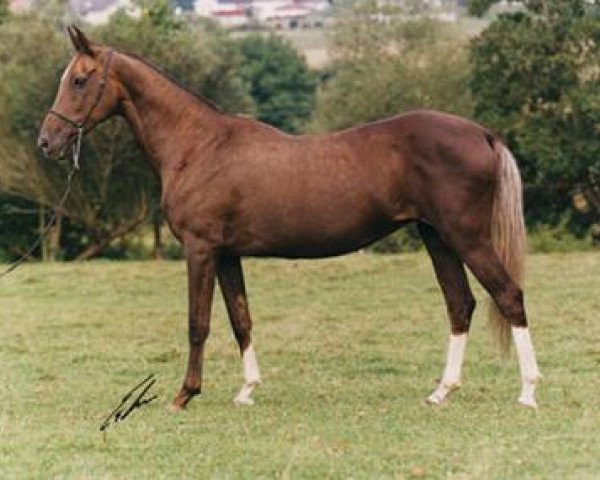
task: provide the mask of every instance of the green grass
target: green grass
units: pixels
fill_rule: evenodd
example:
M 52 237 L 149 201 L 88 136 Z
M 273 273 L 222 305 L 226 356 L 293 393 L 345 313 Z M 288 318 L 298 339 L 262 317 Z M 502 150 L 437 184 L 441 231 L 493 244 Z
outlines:
M 545 379 L 539 389 L 539 412 L 516 407 L 520 384 L 515 358 L 502 364 L 487 333 L 483 292 L 477 287 L 478 307 L 467 352 L 463 387 L 442 407 L 432 408 L 423 403 L 442 370 L 448 331 L 444 304 L 427 257 L 420 253 L 400 256 L 357 255 L 325 261 L 300 262 L 268 260 L 244 262 L 255 326 L 255 342 L 264 379 L 253 407 L 236 408 L 231 401 L 241 384 L 241 365 L 220 297 L 216 294 L 211 334 L 206 349 L 204 393 L 182 414 L 172 415 L 164 409 L 181 383 L 187 352 L 184 263 L 177 262 L 56 264 L 25 266 L 0 283 L 0 478 L 229 478 L 446 478 L 459 479 L 570 478 L 600 478 L 600 255 L 592 253 L 532 255 L 529 260 L 526 296 L 534 342 Z M 128 389 L 152 371 L 159 375 L 154 390 L 161 397 L 101 435 L 97 427 Z

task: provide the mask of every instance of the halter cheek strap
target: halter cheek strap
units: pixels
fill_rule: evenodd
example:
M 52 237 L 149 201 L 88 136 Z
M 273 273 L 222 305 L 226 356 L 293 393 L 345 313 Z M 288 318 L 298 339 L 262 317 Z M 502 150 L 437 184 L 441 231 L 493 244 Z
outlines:
M 82 120 L 78 122 L 51 108 L 48 113 L 53 115 L 77 129 L 77 138 L 73 146 L 73 164 L 75 169 L 79 170 L 79 160 L 81 149 L 82 139 L 85 132 L 85 128 L 94 111 L 99 104 L 105 91 L 106 85 L 108 79 L 109 67 L 113 52 L 113 49 L 109 50 L 105 60 L 102 78 L 99 83 L 95 98 L 88 112 Z

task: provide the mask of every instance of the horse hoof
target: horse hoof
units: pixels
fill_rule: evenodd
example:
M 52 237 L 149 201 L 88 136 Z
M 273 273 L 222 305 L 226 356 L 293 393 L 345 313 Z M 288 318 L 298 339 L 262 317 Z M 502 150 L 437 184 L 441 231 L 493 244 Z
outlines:
M 248 397 L 240 396 L 236 396 L 233 400 L 233 402 L 236 406 L 247 405 L 249 406 L 254 405 L 254 401 L 252 398 Z
M 538 405 L 536 401 L 533 399 L 519 398 L 518 402 L 520 406 L 533 409 L 536 410 L 538 409 Z
M 432 394 L 426 398 L 425 402 L 429 405 L 439 405 L 443 404 L 445 399 L 441 398 L 434 394 Z
M 167 404 L 166 410 L 170 413 L 178 413 L 185 410 L 185 408 L 175 404 L 169 404 L 168 406 Z

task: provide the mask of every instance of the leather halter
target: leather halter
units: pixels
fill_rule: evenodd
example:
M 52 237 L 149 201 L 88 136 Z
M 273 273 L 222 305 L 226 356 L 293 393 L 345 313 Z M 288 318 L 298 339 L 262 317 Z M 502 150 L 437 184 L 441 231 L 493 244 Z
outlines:
M 77 139 L 73 146 L 73 164 L 76 169 L 79 169 L 79 159 L 81 148 L 82 139 L 87 122 L 89 121 L 94 111 L 99 104 L 104 93 L 108 77 L 109 67 L 113 52 L 112 48 L 108 52 L 105 60 L 102 78 L 100 80 L 94 101 L 84 118 L 78 122 L 59 112 L 53 109 L 49 109 L 48 113 L 53 115 L 77 129 Z

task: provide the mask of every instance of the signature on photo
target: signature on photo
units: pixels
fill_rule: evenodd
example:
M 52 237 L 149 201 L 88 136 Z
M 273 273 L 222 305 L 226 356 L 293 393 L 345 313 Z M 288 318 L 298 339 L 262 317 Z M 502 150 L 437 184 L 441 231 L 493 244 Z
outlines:
M 144 396 L 156 382 L 155 374 L 151 374 L 139 383 L 126 394 L 122 399 L 120 403 L 103 421 L 99 428 L 100 431 L 105 431 L 111 424 L 124 421 L 134 410 L 148 404 L 159 397 L 155 395 L 145 399 Z

